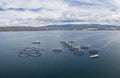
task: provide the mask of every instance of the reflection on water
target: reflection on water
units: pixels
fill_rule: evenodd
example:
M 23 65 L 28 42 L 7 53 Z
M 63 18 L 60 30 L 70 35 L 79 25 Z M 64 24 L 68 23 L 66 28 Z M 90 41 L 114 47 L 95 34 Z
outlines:
M 116 31 L 112 32 L 113 31 L 43 31 L 39 32 L 1 32 L 0 35 L 0 78 L 49 78 L 86 78 L 90 77 L 95 78 L 119 78 L 120 76 L 120 61 L 119 63 L 120 55 L 120 41 L 119 43 L 120 36 L 120 32 Z M 89 54 L 88 50 L 81 50 L 85 52 L 84 53 L 83 55 L 77 56 L 73 55 L 76 54 L 68 49 L 70 48 L 65 48 L 62 44 L 58 43 L 62 41 L 75 41 L 74 45 L 77 46 L 85 45 L 89 46 L 89 50 L 99 50 L 99 52 L 100 58 L 94 59 L 89 59 Z M 35 47 L 37 51 L 38 49 L 42 55 L 39 57 L 33 57 L 21 58 L 18 56 L 19 52 L 25 48 L 27 47 Z M 41 44 L 37 45 L 32 44 L 30 43 L 36 40 L 40 40 Z M 53 50 L 58 48 L 62 48 L 62 52 L 58 53 L 54 53 Z M 44 51 L 40 51 L 43 47 Z M 32 54 L 37 53 L 35 52 L 31 52 Z

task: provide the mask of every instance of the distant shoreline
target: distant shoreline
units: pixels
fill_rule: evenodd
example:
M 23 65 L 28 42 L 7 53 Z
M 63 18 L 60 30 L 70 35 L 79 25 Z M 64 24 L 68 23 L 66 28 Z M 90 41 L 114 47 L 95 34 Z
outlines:
M 59 30 L 63 31 L 76 30 L 80 30 L 84 31 L 82 30 L 89 31 L 119 31 L 120 30 L 120 26 L 108 25 L 93 24 L 83 24 L 75 25 L 77 24 L 73 25 L 70 24 L 66 25 L 51 25 L 39 27 L 34 27 L 26 26 L 28 27 L 24 26 L 18 26 L 4 27 L 0 27 L 0 32 L 11 32 L 9 31 L 13 32 L 14 30 L 14 32 L 21 31 L 54 31 Z
M 120 30 L 36 30 L 38 31 L 34 30 L 18 30 L 20 31 L 16 30 L 8 30 L 10 31 L 6 30 L 4 31 L 0 31 L 1 32 L 32 32 L 37 31 L 35 32 L 39 31 L 37 32 L 42 31 L 120 31 Z

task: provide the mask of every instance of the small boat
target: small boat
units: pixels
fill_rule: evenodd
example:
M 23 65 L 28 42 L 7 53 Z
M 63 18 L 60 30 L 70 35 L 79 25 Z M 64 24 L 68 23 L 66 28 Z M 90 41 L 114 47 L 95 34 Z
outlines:
M 40 42 L 41 41 L 37 40 L 33 42 L 31 43 L 33 44 L 40 44 Z
M 93 55 L 91 55 L 90 58 L 98 58 L 100 56 L 97 54 Z

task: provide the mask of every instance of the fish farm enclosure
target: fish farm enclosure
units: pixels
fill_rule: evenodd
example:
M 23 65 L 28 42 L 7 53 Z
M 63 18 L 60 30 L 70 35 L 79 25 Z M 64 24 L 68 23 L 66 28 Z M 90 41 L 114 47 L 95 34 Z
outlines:
M 119 42 L 120 36 L 120 32 L 118 31 L 67 31 L 42 31 L 38 32 L 34 31 L 36 32 L 1 32 L 0 35 L 0 78 L 120 78 L 120 61 L 119 63 L 120 55 L 120 40 Z
M 89 46 L 84 46 L 86 45 L 82 46 L 78 46 L 74 44 L 76 44 L 76 41 L 61 41 L 60 43 L 65 47 L 63 48 L 64 47 L 58 48 L 53 49 L 53 52 L 58 53 L 62 52 L 62 50 L 63 52 L 65 48 L 68 49 L 70 50 L 68 51 L 70 51 L 76 56 L 84 55 L 84 52 L 89 52 L 90 55 L 91 53 L 90 58 L 97 58 L 100 56 L 98 55 L 99 51 L 97 50 L 89 50 Z M 26 57 L 30 56 L 34 57 L 38 57 L 42 55 L 41 53 L 45 51 L 45 49 L 43 48 L 38 48 L 38 49 L 35 47 L 30 47 L 26 48 L 22 49 L 24 50 L 20 50 L 19 56 L 22 57 Z M 33 42 L 35 43 L 32 42 L 33 45 L 40 45 L 41 42 L 38 40 L 36 41 Z M 95 55 L 97 54 L 97 56 L 94 56 Z M 92 57 L 93 55 L 94 57 Z

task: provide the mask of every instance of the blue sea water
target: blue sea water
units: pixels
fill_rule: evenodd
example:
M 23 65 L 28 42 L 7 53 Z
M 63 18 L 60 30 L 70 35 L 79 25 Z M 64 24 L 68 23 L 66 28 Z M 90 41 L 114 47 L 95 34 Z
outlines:
M 120 78 L 120 32 L 118 31 L 39 31 L 29 32 L 25 31 L 27 32 L 0 32 L 0 78 Z M 100 57 L 95 59 L 90 59 L 89 57 L 89 53 L 86 49 L 84 52 L 84 55 L 79 56 L 75 56 L 72 52 L 62 46 L 59 42 L 62 41 L 76 41 L 75 45 L 79 46 L 82 45 L 86 45 L 90 46 L 90 49 L 95 49 L 99 50 L 99 53 Z M 27 47 L 45 48 L 44 49 L 46 50 L 40 53 L 43 54 L 39 57 L 18 57 L 19 51 Z M 61 48 L 64 50 L 60 53 L 55 53 L 51 50 L 55 48 Z M 41 44 L 39 45 L 35 45 L 31 43 L 36 40 L 40 40 Z

